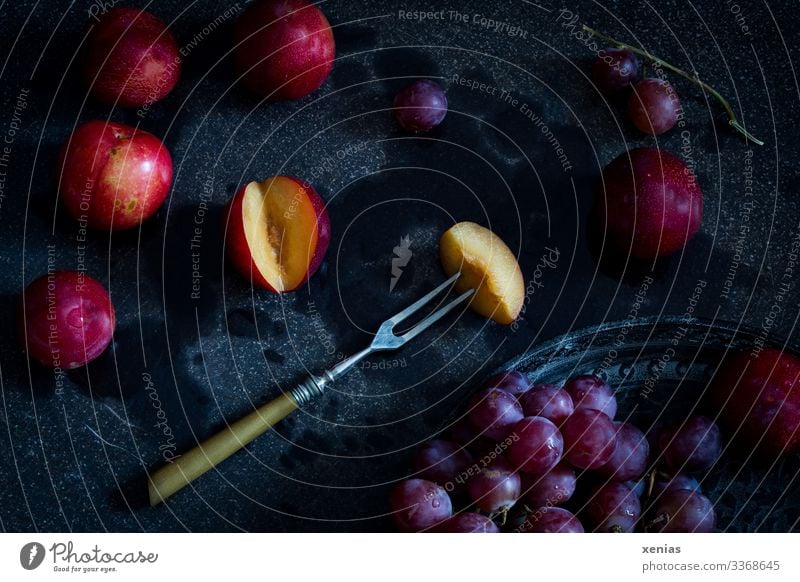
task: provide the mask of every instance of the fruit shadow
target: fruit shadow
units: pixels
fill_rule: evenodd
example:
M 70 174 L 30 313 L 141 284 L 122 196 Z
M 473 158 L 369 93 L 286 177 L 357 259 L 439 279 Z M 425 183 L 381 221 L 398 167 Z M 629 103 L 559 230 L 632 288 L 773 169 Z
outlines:
M 633 257 L 616 247 L 603 227 L 592 211 L 587 221 L 585 230 L 588 249 L 592 259 L 600 272 L 613 279 L 618 280 L 629 287 L 638 287 L 641 283 L 643 277 L 649 276 L 658 280 L 663 279 L 669 270 L 671 262 L 670 257 L 662 257 L 655 260 Z

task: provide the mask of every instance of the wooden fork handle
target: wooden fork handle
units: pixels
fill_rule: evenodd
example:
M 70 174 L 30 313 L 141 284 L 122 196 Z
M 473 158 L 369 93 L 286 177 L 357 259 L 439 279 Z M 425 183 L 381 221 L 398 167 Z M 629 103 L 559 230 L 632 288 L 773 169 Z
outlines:
M 149 477 L 149 498 L 151 506 L 157 505 L 220 463 L 274 426 L 298 407 L 298 402 L 292 391 L 285 393 L 225 428 L 191 450 L 159 469 Z

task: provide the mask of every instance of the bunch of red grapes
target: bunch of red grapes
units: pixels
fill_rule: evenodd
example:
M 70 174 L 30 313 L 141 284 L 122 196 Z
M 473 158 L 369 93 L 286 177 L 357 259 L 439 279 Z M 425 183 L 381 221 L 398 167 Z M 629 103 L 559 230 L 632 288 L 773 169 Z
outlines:
M 494 533 L 502 530 L 521 533 L 646 532 L 710 532 L 716 521 L 713 503 L 702 492 L 695 475 L 704 473 L 714 465 L 723 449 L 720 428 L 708 417 L 694 416 L 650 435 L 628 422 L 614 420 L 618 404 L 611 386 L 595 375 L 581 375 L 570 378 L 563 387 L 553 384 L 533 385 L 523 373 L 512 371 L 495 375 L 472 397 L 467 414 L 449 430 L 447 437 L 431 440 L 416 451 L 414 462 L 415 477 L 399 483 L 389 496 L 394 523 L 403 531 L 468 532 Z M 579 483 L 587 494 L 576 495 Z

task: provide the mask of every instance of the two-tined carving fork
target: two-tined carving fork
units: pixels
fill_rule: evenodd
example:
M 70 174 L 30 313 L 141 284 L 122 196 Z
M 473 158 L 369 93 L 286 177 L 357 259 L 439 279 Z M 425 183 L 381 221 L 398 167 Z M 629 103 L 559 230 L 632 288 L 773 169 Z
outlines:
M 468 290 L 426 317 L 399 336 L 394 333 L 395 326 L 406 319 L 429 303 L 458 279 L 459 272 L 429 293 L 381 324 L 371 344 L 367 347 L 317 376 L 312 375 L 296 387 L 257 409 L 245 417 L 228 426 L 196 447 L 150 475 L 149 486 L 149 497 L 151 505 L 156 505 L 190 483 L 265 432 L 296 409 L 324 392 L 325 387 L 347 372 L 365 357 L 375 352 L 397 350 L 424 331 L 470 297 L 474 291 Z

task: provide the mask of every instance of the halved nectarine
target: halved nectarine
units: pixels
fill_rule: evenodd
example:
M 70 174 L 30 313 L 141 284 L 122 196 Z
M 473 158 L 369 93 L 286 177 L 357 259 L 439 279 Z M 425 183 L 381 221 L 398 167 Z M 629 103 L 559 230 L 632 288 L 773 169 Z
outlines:
M 228 256 L 239 272 L 255 284 L 277 293 L 295 290 L 314 274 L 322 262 L 330 240 L 330 221 L 323 201 L 311 185 L 299 179 L 286 176 L 274 176 L 262 182 L 251 182 L 239 190 L 228 205 L 226 212 L 226 243 Z
M 449 277 L 460 271 L 461 275 L 455 285 L 456 291 L 463 292 L 469 289 L 476 289 L 470 305 L 477 313 L 503 324 L 511 324 L 520 313 L 524 302 L 525 288 L 522 273 L 515 256 L 505 243 L 493 232 L 477 224 L 470 222 L 461 222 L 448 229 L 440 238 L 440 258 L 445 272 Z

